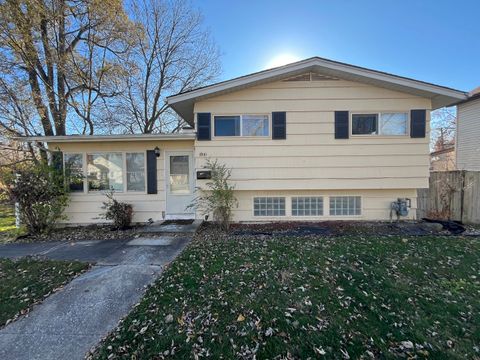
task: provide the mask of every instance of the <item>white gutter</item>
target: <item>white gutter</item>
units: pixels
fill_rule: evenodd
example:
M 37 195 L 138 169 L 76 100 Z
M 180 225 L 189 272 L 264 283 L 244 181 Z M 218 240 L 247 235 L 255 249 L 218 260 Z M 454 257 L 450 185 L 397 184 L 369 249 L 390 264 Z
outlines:
M 57 143 L 78 142 L 103 142 L 107 141 L 111 142 L 128 141 L 155 141 L 153 140 L 162 141 L 187 140 L 191 140 L 195 139 L 195 134 L 194 132 L 186 134 L 144 134 L 122 135 L 77 135 L 55 136 L 43 136 L 19 137 L 13 138 L 18 141 L 29 142 L 53 142 Z

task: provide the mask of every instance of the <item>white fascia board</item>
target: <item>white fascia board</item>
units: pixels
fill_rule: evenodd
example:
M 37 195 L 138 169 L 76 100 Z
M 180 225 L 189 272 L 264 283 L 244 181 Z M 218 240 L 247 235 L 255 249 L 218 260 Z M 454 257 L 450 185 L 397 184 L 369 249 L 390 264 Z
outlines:
M 287 74 L 304 71 L 310 68 L 319 67 L 319 71 L 326 69 L 337 72 L 340 77 L 342 73 L 377 81 L 382 82 L 388 85 L 388 83 L 407 88 L 423 91 L 431 94 L 431 96 L 442 95 L 460 100 L 466 99 L 467 95 L 465 92 L 444 87 L 398 76 L 345 64 L 333 62 L 318 58 L 314 58 L 255 74 L 250 75 L 216 84 L 182 94 L 175 95 L 167 98 L 168 104 L 175 104 L 186 100 L 190 100 L 228 90 L 237 87 L 248 86 L 249 84 L 267 80 Z
M 65 136 L 43 136 L 21 137 L 16 137 L 14 140 L 26 142 L 54 142 L 58 143 L 77 142 L 100 142 L 109 141 L 113 142 L 130 141 L 163 141 L 186 140 L 193 140 L 195 137 L 195 133 L 190 134 L 174 134 L 152 135 L 144 135 L 140 134 L 136 135 L 105 135 Z

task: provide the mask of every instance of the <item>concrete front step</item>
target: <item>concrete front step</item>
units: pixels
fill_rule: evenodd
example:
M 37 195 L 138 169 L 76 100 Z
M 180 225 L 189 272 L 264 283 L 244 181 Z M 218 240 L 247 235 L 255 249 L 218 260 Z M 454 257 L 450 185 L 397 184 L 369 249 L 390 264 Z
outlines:
M 203 220 L 195 220 L 190 224 L 167 224 L 163 225 L 163 221 L 161 222 L 156 222 L 141 229 L 141 234 L 173 234 L 171 233 L 180 234 L 182 233 L 187 234 L 194 234 L 203 222 Z

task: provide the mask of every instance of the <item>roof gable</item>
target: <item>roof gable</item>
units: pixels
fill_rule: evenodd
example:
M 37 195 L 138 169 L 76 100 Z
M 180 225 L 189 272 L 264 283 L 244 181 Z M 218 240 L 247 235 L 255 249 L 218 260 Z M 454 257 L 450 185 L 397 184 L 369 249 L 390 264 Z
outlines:
M 208 98 L 258 85 L 269 82 L 300 77 L 310 74 L 310 81 L 312 81 L 312 74 L 328 79 L 340 79 L 364 83 L 431 99 L 433 108 L 440 108 L 468 98 L 465 92 L 425 82 L 365 68 L 338 62 L 318 57 L 314 57 L 287 65 L 251 74 L 175 95 L 168 98 L 168 104 L 189 123 L 193 124 L 193 109 L 195 102 Z

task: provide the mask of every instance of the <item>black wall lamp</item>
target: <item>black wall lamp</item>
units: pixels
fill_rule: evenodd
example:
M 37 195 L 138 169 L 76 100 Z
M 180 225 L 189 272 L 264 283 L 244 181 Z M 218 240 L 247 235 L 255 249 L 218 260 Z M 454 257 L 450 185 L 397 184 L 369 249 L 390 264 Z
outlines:
M 161 153 L 160 149 L 158 146 L 154 148 L 154 151 L 157 158 L 160 157 Z

